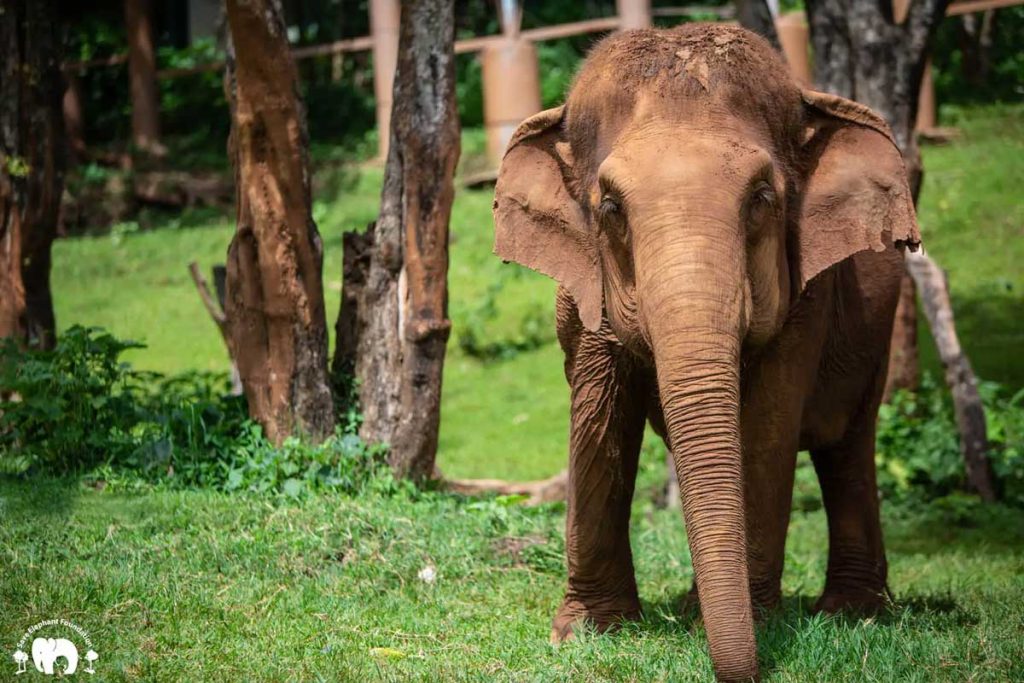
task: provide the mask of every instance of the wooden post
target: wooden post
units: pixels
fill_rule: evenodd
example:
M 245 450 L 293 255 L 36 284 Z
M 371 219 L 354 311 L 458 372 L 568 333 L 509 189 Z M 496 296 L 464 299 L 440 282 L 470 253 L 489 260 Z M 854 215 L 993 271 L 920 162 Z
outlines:
M 650 0 L 616 0 L 617 13 L 620 19 L 620 30 L 628 30 L 633 29 L 648 28 L 652 25 L 651 10 L 651 4 Z
M 160 135 L 159 124 L 159 95 L 157 86 L 155 57 L 150 19 L 151 11 L 151 0 L 124 0 L 124 12 L 128 43 L 129 78 L 132 103 L 132 143 L 141 150 L 158 154 L 163 152 L 159 142 Z
M 931 59 L 929 58 L 925 64 L 920 88 L 918 108 L 915 129 L 920 132 L 933 130 L 937 125 L 935 93 Z
M 79 75 L 73 70 L 68 70 L 65 74 L 65 88 L 62 100 L 62 105 L 66 137 L 68 144 L 71 160 L 76 160 L 85 152 L 83 108 L 81 102 L 81 85 Z
M 801 11 L 786 13 L 775 20 L 776 29 L 781 47 L 783 53 L 794 77 L 802 87 L 811 87 L 813 80 L 809 57 L 809 31 L 805 14 Z
M 520 122 L 541 110 L 541 99 L 536 50 L 531 42 L 520 38 L 516 40 L 510 39 L 486 45 L 481 55 L 483 80 L 484 116 L 487 135 L 487 152 L 491 167 L 497 170 L 512 135 Z
M 374 66 L 374 87 L 376 102 L 376 116 L 379 139 L 378 150 L 381 159 L 386 159 L 388 155 L 394 78 L 397 63 L 401 9 L 400 0 L 371 0 L 370 9 L 370 18 L 371 34 L 374 40 L 373 54 Z

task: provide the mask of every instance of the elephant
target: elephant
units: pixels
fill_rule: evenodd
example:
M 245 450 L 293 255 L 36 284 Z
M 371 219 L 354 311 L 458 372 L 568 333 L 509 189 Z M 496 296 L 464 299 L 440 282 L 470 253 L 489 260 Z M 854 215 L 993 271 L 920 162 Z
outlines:
M 64 638 L 39 638 L 34 639 L 31 647 L 33 660 L 38 671 L 47 674 L 53 674 L 55 661 L 61 657 L 65 658 L 67 664 L 62 674 L 67 675 L 75 673 L 78 665 L 79 655 L 76 647 L 72 641 Z
M 496 255 L 556 279 L 555 318 L 571 399 L 566 535 L 568 586 L 551 628 L 553 643 L 570 638 L 584 620 L 603 630 L 641 615 L 629 537 L 630 509 L 645 423 L 666 442 L 680 486 L 695 583 L 715 674 L 721 681 L 758 678 L 753 616 L 780 603 L 784 551 L 798 450 L 810 450 L 828 518 L 827 577 L 818 610 L 873 610 L 883 604 L 888 588 L 873 457 L 876 419 L 884 388 L 892 327 L 903 274 L 903 253 L 921 242 L 902 156 L 884 120 L 861 104 L 799 87 L 767 41 L 737 26 L 689 23 L 674 29 L 645 29 L 615 34 L 596 45 L 580 68 L 564 104 L 526 119 L 512 136 L 499 170 L 493 205 Z

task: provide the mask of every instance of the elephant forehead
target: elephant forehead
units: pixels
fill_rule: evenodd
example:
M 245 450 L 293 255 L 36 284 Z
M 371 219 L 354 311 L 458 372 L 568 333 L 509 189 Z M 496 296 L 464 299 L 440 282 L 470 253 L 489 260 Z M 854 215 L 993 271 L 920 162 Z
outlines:
M 687 186 L 704 187 L 713 182 L 723 193 L 733 193 L 750 181 L 751 177 L 773 166 L 773 156 L 739 123 L 731 125 L 725 119 L 721 128 L 711 132 L 698 126 L 674 126 L 670 137 L 651 127 L 643 127 L 627 132 L 619 138 L 612 151 L 599 165 L 597 177 L 602 185 L 615 187 L 623 191 L 642 193 L 648 191 L 671 196 L 673 189 L 681 189 Z

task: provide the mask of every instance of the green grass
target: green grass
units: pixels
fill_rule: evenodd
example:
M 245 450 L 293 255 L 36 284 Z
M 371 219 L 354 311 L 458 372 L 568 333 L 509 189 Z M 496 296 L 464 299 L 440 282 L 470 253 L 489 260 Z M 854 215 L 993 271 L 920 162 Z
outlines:
M 99 654 L 98 681 L 230 680 L 343 680 L 674 681 L 711 679 L 705 634 L 695 615 L 678 607 L 693 578 L 680 514 L 656 508 L 650 500 L 663 472 L 658 452 L 647 451 L 633 517 L 633 543 L 645 619 L 613 635 L 590 636 L 556 649 L 546 643 L 551 619 L 564 588 L 562 508 L 529 509 L 438 494 L 366 494 L 358 498 L 322 495 L 301 504 L 271 504 L 259 498 L 197 491 L 133 493 L 99 491 L 74 483 L 0 484 L 0 605 L 0 635 L 9 654 L 26 628 L 46 618 L 66 618 L 87 630 Z M 1010 681 L 1024 676 L 1021 606 L 1024 602 L 1024 513 L 996 507 L 954 516 L 887 507 L 885 517 L 892 586 L 900 602 L 891 612 L 870 620 L 814 616 L 808 609 L 823 583 L 825 524 L 822 512 L 795 512 L 787 552 L 784 607 L 758 629 L 759 655 L 766 681 Z M 429 564 L 438 576 L 431 585 L 416 577 Z
M 925 174 L 919 217 L 925 246 L 948 272 L 959 337 L 980 377 L 1007 385 L 1014 391 L 1024 387 L 1024 359 L 1019 352 L 1024 343 L 1024 204 L 1020 199 L 1024 181 L 1024 108 L 1019 105 L 949 111 L 944 118 L 959 128 L 962 137 L 948 145 L 923 148 Z M 924 367 L 938 368 L 936 354 L 922 316 L 920 335 Z

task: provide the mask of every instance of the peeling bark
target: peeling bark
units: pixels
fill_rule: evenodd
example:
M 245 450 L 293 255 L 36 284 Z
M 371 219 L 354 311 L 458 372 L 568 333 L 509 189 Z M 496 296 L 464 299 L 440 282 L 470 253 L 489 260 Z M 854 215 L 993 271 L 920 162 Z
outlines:
M 327 377 L 327 340 L 322 283 L 322 243 L 311 214 L 305 114 L 298 93 L 295 64 L 290 53 L 279 0 L 228 0 L 226 6 L 235 59 L 229 61 L 227 91 L 233 96 L 231 146 L 235 164 L 237 203 L 237 229 L 228 251 L 225 311 L 229 328 L 231 353 L 237 364 L 252 417 L 261 423 L 268 438 L 276 443 L 293 434 L 319 441 L 332 433 L 334 425 L 333 404 Z
M 361 434 L 367 441 L 389 444 L 389 461 L 396 474 L 422 481 L 432 476 L 437 447 L 443 362 L 450 329 L 447 309 L 448 226 L 454 192 L 453 177 L 460 150 L 459 126 L 455 95 L 453 2 L 442 0 L 415 0 L 403 3 L 389 149 L 379 218 L 363 238 L 346 240 L 346 262 L 362 262 L 362 275 L 345 273 L 346 297 L 338 322 L 338 348 L 334 367 L 352 366 L 359 381 L 359 399 L 363 417 Z M 369 253 L 359 256 L 354 249 Z
M 60 69 L 60 37 L 53 4 L 50 0 L 5 0 L 0 11 L 0 185 L 0 337 L 14 337 L 32 346 L 51 348 L 55 341 L 55 323 L 50 287 L 51 247 L 57 228 L 66 154 L 63 130 L 62 97 L 63 90 Z

